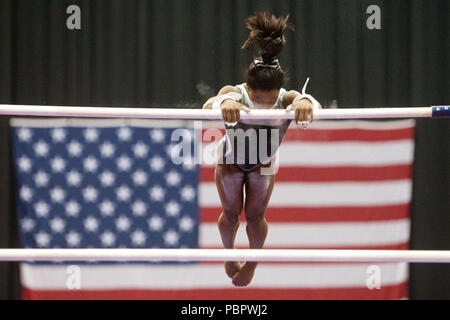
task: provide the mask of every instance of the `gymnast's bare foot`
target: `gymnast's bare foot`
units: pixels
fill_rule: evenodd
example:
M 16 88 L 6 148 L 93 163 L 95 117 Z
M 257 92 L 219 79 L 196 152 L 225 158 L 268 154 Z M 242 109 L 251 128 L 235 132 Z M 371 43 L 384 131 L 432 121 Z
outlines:
M 233 278 L 232 283 L 236 286 L 247 286 L 251 281 L 254 275 L 255 270 L 257 265 L 257 262 L 246 262 L 242 268 L 240 270 Z
M 225 262 L 225 270 L 227 275 L 232 279 L 233 279 L 234 275 L 240 271 L 241 269 L 240 263 L 238 262 L 233 262 L 227 261 L 229 262 Z

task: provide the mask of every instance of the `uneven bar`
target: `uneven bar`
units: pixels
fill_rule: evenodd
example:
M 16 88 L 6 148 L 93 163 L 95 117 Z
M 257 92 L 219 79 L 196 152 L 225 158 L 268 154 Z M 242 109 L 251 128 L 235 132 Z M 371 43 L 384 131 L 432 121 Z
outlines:
M 404 262 L 427 263 L 450 263 L 450 250 L 446 251 L 394 250 L 320 250 L 310 249 L 306 250 L 294 249 L 0 249 L 0 261 L 257 261 L 312 262 Z
M 187 109 L 149 108 L 97 107 L 65 106 L 25 105 L 10 105 L 0 104 L 0 115 L 30 116 L 49 117 L 80 117 L 103 118 L 143 118 L 166 119 L 191 119 L 214 120 L 222 119 L 221 110 Z M 314 110 L 314 119 L 353 119 L 376 118 L 409 118 L 432 117 L 432 107 L 404 107 L 400 108 L 370 108 L 326 109 Z M 249 112 L 241 111 L 241 119 L 294 119 L 294 112 L 283 110 L 268 110 L 254 109 Z

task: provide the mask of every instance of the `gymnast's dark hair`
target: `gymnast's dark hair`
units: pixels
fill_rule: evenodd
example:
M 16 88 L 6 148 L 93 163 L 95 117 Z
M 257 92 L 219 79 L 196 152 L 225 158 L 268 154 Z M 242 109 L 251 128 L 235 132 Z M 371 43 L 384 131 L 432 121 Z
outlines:
M 288 80 L 288 76 L 287 72 L 283 71 L 277 59 L 277 57 L 282 51 L 285 46 L 285 42 L 284 33 L 289 29 L 294 30 L 292 25 L 288 23 L 289 15 L 282 17 L 277 17 L 267 12 L 257 12 L 252 16 L 248 17 L 246 21 L 246 26 L 250 31 L 249 37 L 241 48 L 250 50 L 256 57 L 244 73 L 244 80 L 251 89 L 268 91 L 282 88 Z

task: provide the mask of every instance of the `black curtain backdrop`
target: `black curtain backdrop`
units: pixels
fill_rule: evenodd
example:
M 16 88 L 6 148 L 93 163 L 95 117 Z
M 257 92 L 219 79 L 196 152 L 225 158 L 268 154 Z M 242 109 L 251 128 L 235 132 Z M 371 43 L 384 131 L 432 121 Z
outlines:
M 248 34 L 244 26 L 244 19 L 256 10 L 269 10 L 276 14 L 289 14 L 297 32 L 287 34 L 287 46 L 280 58 L 282 65 L 290 71 L 291 80 L 286 87 L 300 89 L 307 76 L 311 77 L 309 91 L 326 106 L 335 100 L 340 108 L 354 107 L 426 106 L 450 103 L 450 0 L 233 0 L 216 1 L 206 0 L 47 0 L 0 0 L 0 103 L 103 106 L 174 107 L 197 108 L 224 85 L 241 83 L 243 71 L 252 58 L 240 49 Z M 411 249 L 450 249 L 450 120 L 419 119 L 417 123 L 412 210 Z M 9 117 L 0 116 L 0 247 L 15 247 L 19 245 L 18 239 L 10 143 Z M 410 299 L 450 299 L 450 266 L 446 264 L 411 264 Z M 15 263 L 0 263 L 0 299 L 20 298 L 18 267 Z M 73 3 L 81 8 L 81 30 L 66 29 L 67 7 Z M 381 10 L 381 30 L 369 30 L 366 26 L 368 5 L 378 5 Z

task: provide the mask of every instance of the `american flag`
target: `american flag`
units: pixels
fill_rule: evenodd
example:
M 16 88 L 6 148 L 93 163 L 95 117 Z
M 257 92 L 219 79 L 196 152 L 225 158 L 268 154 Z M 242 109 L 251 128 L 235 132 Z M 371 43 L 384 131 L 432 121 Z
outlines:
M 169 159 L 177 142 L 171 141 L 172 133 L 182 125 L 193 138 L 205 133 L 208 128 L 222 128 L 223 124 L 205 121 L 203 130 L 189 122 L 141 120 L 31 119 L 11 119 L 21 241 L 24 248 L 220 248 L 222 244 L 216 223 L 221 210 L 214 179 L 214 166 L 205 153 L 203 165 L 189 160 L 177 165 Z M 407 249 L 409 241 L 409 210 L 412 188 L 411 176 L 414 148 L 414 120 L 383 122 L 353 121 L 330 121 L 316 122 L 306 131 L 290 127 L 280 149 L 280 167 L 266 217 L 270 227 L 265 248 Z M 21 263 L 21 280 L 24 299 L 69 298 L 104 299 L 407 299 L 408 265 L 404 263 L 377 263 L 381 283 L 377 289 L 367 285 L 373 263 L 259 263 L 252 284 L 244 288 L 234 288 L 225 273 L 223 263 L 211 262 L 187 263 L 80 263 L 80 288 L 73 289 L 67 286 L 69 263 L 31 263 Z M 236 248 L 248 248 L 243 214 L 236 240 Z M 205 152 L 216 143 L 201 140 Z M 188 143 L 194 149 L 197 141 L 192 138 Z

